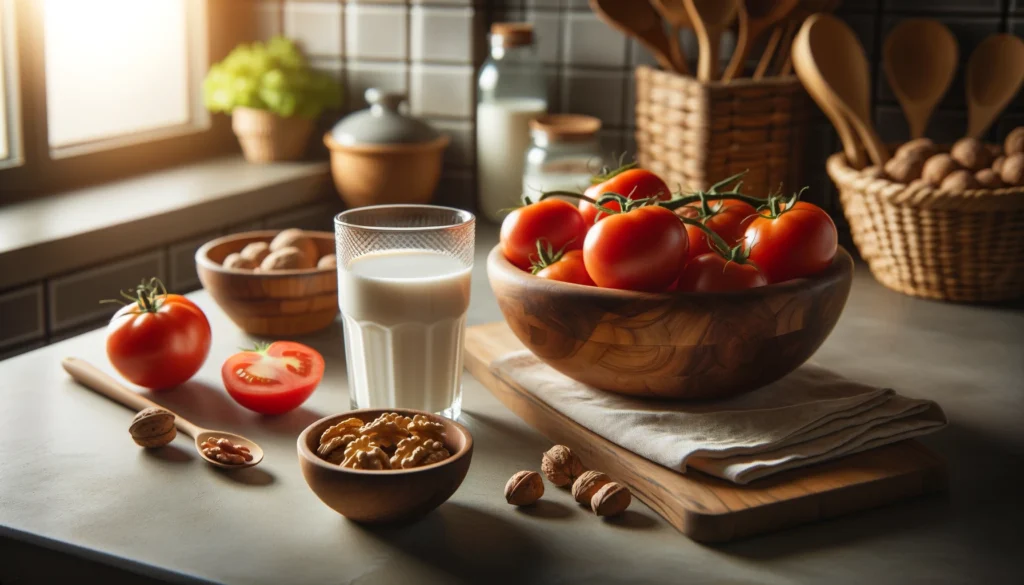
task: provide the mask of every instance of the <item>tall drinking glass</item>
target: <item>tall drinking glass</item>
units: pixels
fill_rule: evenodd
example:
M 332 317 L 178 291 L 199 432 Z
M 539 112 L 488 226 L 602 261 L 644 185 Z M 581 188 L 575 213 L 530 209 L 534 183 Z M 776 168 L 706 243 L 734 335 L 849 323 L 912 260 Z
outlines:
M 474 252 L 475 218 L 471 213 L 458 209 L 426 205 L 384 205 L 352 209 L 335 216 L 339 280 L 338 295 L 344 325 L 349 391 L 353 408 L 411 408 L 437 413 L 455 419 L 461 413 L 463 350 Z

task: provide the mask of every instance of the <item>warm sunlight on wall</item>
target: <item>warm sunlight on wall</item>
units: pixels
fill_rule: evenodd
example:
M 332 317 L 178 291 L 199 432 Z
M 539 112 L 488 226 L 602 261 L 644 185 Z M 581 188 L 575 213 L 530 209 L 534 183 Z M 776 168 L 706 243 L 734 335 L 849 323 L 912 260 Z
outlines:
M 49 140 L 51 147 L 61 147 L 114 136 L 186 123 L 190 118 L 188 27 L 187 0 L 44 0 L 46 83 Z

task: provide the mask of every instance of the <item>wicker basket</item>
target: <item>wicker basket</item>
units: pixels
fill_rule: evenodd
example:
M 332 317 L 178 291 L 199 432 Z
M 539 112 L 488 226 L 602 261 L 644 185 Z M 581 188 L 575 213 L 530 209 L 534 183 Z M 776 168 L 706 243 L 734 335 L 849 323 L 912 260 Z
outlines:
M 888 288 L 911 295 L 940 300 L 973 302 L 1006 300 L 1024 296 L 1024 187 L 970 190 L 960 193 L 941 191 L 921 182 L 905 185 L 869 176 L 850 167 L 842 154 L 834 154 L 827 160 L 827 171 L 839 189 L 841 201 L 855 244 L 876 278 Z
M 747 170 L 742 190 L 751 195 L 762 196 L 779 189 L 796 190 L 802 186 L 802 154 L 809 114 L 813 109 L 799 80 L 793 76 L 769 78 L 758 80 L 740 79 L 727 83 L 716 82 L 704 83 L 690 77 L 642 66 L 636 69 L 636 126 L 637 158 L 640 165 L 662 175 L 673 188 L 677 184 L 686 189 L 704 189 L 723 178 Z

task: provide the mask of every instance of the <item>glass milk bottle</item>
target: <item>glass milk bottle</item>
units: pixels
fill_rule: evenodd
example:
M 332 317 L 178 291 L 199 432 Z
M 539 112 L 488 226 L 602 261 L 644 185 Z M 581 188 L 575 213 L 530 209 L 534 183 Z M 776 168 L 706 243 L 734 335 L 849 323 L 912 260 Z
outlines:
M 490 41 L 490 56 L 482 65 L 478 79 L 479 95 L 476 132 L 478 195 L 481 213 L 491 221 L 500 222 L 507 210 L 520 205 L 524 160 L 524 155 L 530 144 L 529 120 L 547 111 L 547 89 L 542 66 L 535 50 L 532 25 L 525 23 L 494 23 L 491 28 Z
M 589 186 L 591 177 L 598 173 L 605 164 L 597 134 L 601 127 L 601 121 L 595 117 L 572 114 L 541 115 L 530 121 L 531 135 L 531 145 L 526 154 L 522 190 L 532 201 L 536 201 L 542 192 L 567 191 L 581 193 Z M 579 200 L 561 197 L 575 205 Z

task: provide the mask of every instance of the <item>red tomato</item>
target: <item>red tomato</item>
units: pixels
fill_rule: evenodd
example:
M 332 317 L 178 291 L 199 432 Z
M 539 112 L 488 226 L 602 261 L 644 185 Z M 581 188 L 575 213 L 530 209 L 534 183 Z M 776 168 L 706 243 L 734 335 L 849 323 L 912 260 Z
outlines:
M 123 307 L 113 316 L 107 328 L 106 351 L 112 365 L 125 378 L 136 385 L 155 390 L 172 388 L 190 379 L 205 362 L 211 346 L 211 328 L 205 315 L 199 307 L 181 295 L 161 293 L 162 284 L 157 288 L 152 281 L 148 286 L 140 286 L 136 291 L 138 301 Z
M 605 193 L 615 193 L 632 200 L 648 198 L 657 196 L 661 200 L 671 199 L 671 193 L 665 182 L 655 174 L 644 169 L 632 168 L 615 175 L 599 184 L 593 185 L 587 189 L 584 194 L 592 199 L 596 200 Z M 599 210 L 588 201 L 581 199 L 579 205 L 580 212 L 588 227 L 609 216 L 603 214 L 598 218 Z M 603 204 L 607 208 L 620 211 L 619 202 L 611 201 Z
M 697 256 L 689 261 L 680 275 L 676 290 L 687 292 L 721 292 L 753 288 L 766 285 L 767 280 L 757 267 L 751 264 L 741 264 L 733 261 L 729 261 L 716 251 Z
M 798 201 L 792 207 L 785 209 L 774 218 L 767 210 L 750 224 L 745 233 L 745 244 L 749 254 L 749 260 L 758 266 L 771 284 L 815 274 L 824 270 L 830 265 L 837 250 L 837 232 L 834 222 L 824 210 L 810 203 Z
M 657 292 L 668 290 L 678 276 L 687 256 L 688 246 L 686 231 L 678 217 L 671 210 L 656 206 L 644 206 L 625 213 L 612 215 L 597 223 L 589 232 L 584 243 L 583 255 L 586 270 L 597 285 L 602 287 L 640 291 Z
M 587 232 L 587 226 L 576 207 L 566 201 L 555 199 L 546 199 L 514 210 L 503 221 L 500 233 L 500 243 L 503 254 L 511 263 L 524 270 L 529 270 L 532 264 L 532 258 L 537 256 L 537 240 L 543 240 L 555 250 L 571 251 L 581 249 Z
M 539 277 L 558 281 L 590 286 L 596 286 L 587 272 L 584 264 L 582 250 L 573 250 L 564 254 L 554 262 L 544 267 L 535 274 Z
M 266 346 L 259 346 L 253 350 L 240 352 L 228 358 L 222 366 L 221 374 L 227 392 L 239 404 L 251 410 L 264 414 L 281 414 L 296 408 L 306 401 L 320 382 L 324 371 L 324 360 L 316 350 L 298 343 L 279 341 Z
M 735 199 L 726 199 L 708 203 L 712 213 L 702 220 L 702 224 L 723 238 L 730 247 L 737 245 L 744 240 L 745 230 L 757 216 L 757 211 L 751 204 Z M 695 226 L 687 225 L 686 230 L 689 238 L 690 248 L 689 255 L 691 259 L 714 251 L 708 242 L 707 235 Z M 693 203 L 678 209 L 677 213 L 685 217 L 697 218 L 701 203 Z

